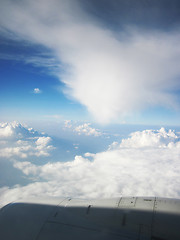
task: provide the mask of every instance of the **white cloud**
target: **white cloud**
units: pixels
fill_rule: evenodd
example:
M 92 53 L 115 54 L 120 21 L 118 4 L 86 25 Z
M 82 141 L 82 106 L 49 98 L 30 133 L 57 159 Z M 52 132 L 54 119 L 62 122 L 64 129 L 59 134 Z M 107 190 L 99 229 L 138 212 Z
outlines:
M 95 154 L 87 152 L 87 153 L 84 154 L 85 157 L 94 157 L 95 155 Z
M 104 134 L 97 129 L 91 127 L 91 123 L 84 123 L 80 125 L 69 120 L 65 120 L 67 121 L 64 121 L 64 129 L 72 129 L 73 131 L 74 132 L 78 134 L 79 135 L 93 136 L 98 137 L 103 135 Z
M 27 64 L 30 64 L 37 67 L 44 67 L 52 74 L 57 74 L 57 72 L 61 66 L 53 56 L 52 58 L 52 54 L 48 53 L 40 52 L 38 55 L 37 52 L 35 56 L 30 56 L 23 53 L 19 54 L 12 54 L 14 55 L 7 53 L 0 53 L 0 59 L 6 60 L 10 60 L 24 62 Z M 27 43 L 25 43 L 23 47 L 23 48 L 27 47 Z M 23 45 L 22 41 L 21 43 L 21 47 Z M 7 42 L 6 44 L 8 44 Z
M 65 120 L 64 123 L 64 127 L 67 128 L 72 128 L 73 126 L 71 120 Z
M 74 132 L 77 132 L 79 136 L 80 135 L 81 135 L 83 134 L 89 136 L 94 136 L 98 137 L 96 136 L 101 136 L 102 134 L 100 131 L 94 128 L 90 127 L 91 124 L 89 123 L 85 123 L 83 124 L 78 126 L 74 128 Z
M 180 62 L 180 35 L 179 30 L 167 32 L 149 30 L 145 31 L 135 29 L 129 25 L 118 32 L 108 29 L 101 25 L 81 8 L 79 1 L 71 0 L 64 1 L 60 0 L 45 1 L 39 0 L 21 2 L 9 0 L 1 0 L 0 19 L 1 25 L 5 28 L 16 33 L 20 38 L 40 44 L 51 49 L 57 59 L 64 64 L 64 72 L 61 71 L 62 67 L 55 71 L 59 75 L 59 79 L 65 83 L 67 87 L 66 94 L 71 95 L 88 109 L 98 121 L 105 123 L 135 111 L 151 106 L 160 106 L 177 108 L 178 104 L 175 97 L 172 92 L 180 88 L 180 70 L 179 66 Z
M 50 151 L 54 149 L 54 147 L 50 144 L 52 139 L 50 137 L 46 136 L 42 136 L 42 134 L 39 134 L 31 128 L 28 128 L 18 123 L 15 122 L 11 123 L 0 123 L 0 139 L 5 140 L 3 139 L 7 140 L 2 142 L 4 143 L 0 145 L 0 157 L 11 158 L 16 158 L 14 157 L 22 158 L 26 158 L 30 156 L 49 156 Z
M 163 128 L 162 127 L 159 131 L 145 130 L 141 132 L 136 132 L 132 133 L 130 138 L 127 139 L 123 139 L 120 145 L 120 147 L 131 148 L 143 148 L 147 147 L 158 148 L 164 148 L 169 147 L 173 144 L 179 145 L 179 136 L 176 135 L 174 131 L 170 130 L 167 133 L 166 130 Z
M 115 197 L 123 195 L 144 196 L 158 196 L 180 198 L 180 181 L 179 177 L 180 167 L 179 161 L 180 151 L 180 135 L 172 131 L 167 131 L 160 129 L 159 131 L 149 130 L 132 133 L 128 139 L 124 139 L 121 143 L 113 143 L 111 147 L 106 151 L 94 154 L 86 153 L 84 157 L 77 155 L 73 161 L 63 162 L 48 163 L 41 166 L 38 166 L 27 161 L 23 162 L 15 161 L 14 166 L 23 172 L 27 176 L 36 178 L 39 181 L 23 187 L 18 186 L 11 189 L 0 189 L 3 193 L 0 198 L 1 202 L 19 197 L 26 197 L 32 194 L 36 196 L 42 195 L 57 196 L 66 196 L 90 198 L 103 197 Z
M 42 93 L 42 91 L 38 88 L 34 88 L 33 93 L 38 94 Z
M 50 143 L 51 139 L 50 137 L 46 137 L 42 136 L 44 137 L 39 137 L 36 142 L 36 145 L 40 146 L 42 148 L 44 146 L 46 146 Z
M 16 162 L 14 163 L 14 167 L 19 169 L 23 169 L 24 174 L 28 175 L 31 174 L 38 174 L 38 170 L 37 166 L 33 165 L 29 162 L 25 161 L 27 162 Z
M 10 126 L 6 123 L 0 123 L 0 138 L 2 138 L 12 136 L 13 132 L 12 127 Z

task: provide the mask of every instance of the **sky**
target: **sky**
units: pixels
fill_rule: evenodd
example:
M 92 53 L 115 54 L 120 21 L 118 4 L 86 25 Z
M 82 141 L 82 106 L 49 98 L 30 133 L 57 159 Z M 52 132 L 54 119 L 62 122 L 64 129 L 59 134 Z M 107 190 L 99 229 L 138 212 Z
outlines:
M 21 196 L 36 195 L 87 197 L 112 197 L 122 195 L 140 195 L 172 197 L 180 197 L 178 175 L 179 165 L 180 99 L 180 4 L 178 0 L 103 0 L 99 1 L 93 0 L 31 0 L 1 0 L 0 5 L 0 140 L 0 182 L 1 202 L 12 200 Z

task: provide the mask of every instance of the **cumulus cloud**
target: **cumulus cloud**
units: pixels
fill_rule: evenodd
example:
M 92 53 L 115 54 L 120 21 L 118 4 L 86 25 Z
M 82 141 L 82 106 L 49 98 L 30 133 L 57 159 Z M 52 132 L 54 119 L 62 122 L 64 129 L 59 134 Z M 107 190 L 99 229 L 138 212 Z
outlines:
M 79 135 L 94 136 L 96 137 L 101 136 L 104 134 L 102 133 L 97 129 L 91 127 L 91 123 L 85 123 L 80 125 L 74 124 L 70 120 L 66 120 L 64 123 L 65 130 L 66 129 L 71 129 L 76 133 Z
M 37 196 L 41 195 L 83 197 L 83 198 L 112 197 L 129 195 L 138 196 L 154 196 L 173 197 L 180 198 L 180 181 L 179 176 L 180 166 L 179 162 L 180 150 L 180 135 L 171 130 L 167 131 L 163 128 L 157 131 L 149 130 L 132 133 L 130 137 L 121 141 L 112 144 L 106 151 L 94 154 L 87 153 L 83 156 L 76 156 L 73 161 L 63 162 L 47 163 L 41 166 L 36 165 L 27 161 L 23 162 L 16 161 L 13 166 L 21 171 L 27 176 L 37 178 L 37 182 L 23 187 L 17 186 L 12 189 L 4 188 L 0 189 L 3 192 L 0 198 L 2 202 L 19 196 L 26 197 L 30 195 Z
M 38 94 L 40 94 L 42 91 L 38 88 L 34 88 L 33 93 Z
M 13 133 L 12 127 L 10 126 L 6 123 L 1 123 L 0 126 L 0 138 L 8 137 L 12 135 Z
M 5 158 L 26 158 L 30 156 L 34 156 L 38 157 L 43 156 L 49 156 L 50 151 L 54 149 L 54 148 L 51 144 L 51 138 L 47 136 L 44 136 L 35 131 L 31 128 L 27 128 L 27 127 L 15 122 L 11 123 L 0 123 L 0 139 L 4 140 L 4 144 L 1 144 L 0 149 L 0 157 Z
M 64 126 L 65 128 L 69 128 L 69 129 L 73 127 L 71 120 L 65 120 L 64 122 Z
M 174 131 L 170 130 L 168 132 L 163 128 L 162 127 L 159 131 L 145 130 L 141 132 L 136 132 L 132 133 L 130 138 L 126 139 L 123 139 L 120 145 L 121 148 L 144 148 L 146 147 L 151 148 L 149 147 L 156 148 L 168 148 L 175 144 L 177 148 L 179 145 L 179 136 L 176 135 Z
M 96 136 L 101 136 L 102 134 L 101 132 L 94 128 L 90 127 L 91 124 L 89 123 L 85 123 L 83 124 L 78 126 L 74 128 L 74 132 L 77 132 L 79 136 L 80 135 L 83 134 L 88 136 L 92 135 L 98 137 Z
M 180 62 L 180 34 L 178 29 L 168 32 L 157 30 L 143 30 L 128 25 L 116 31 L 108 28 L 88 14 L 81 6 L 79 1 L 73 0 L 52 0 L 49 4 L 48 0 L 19 1 L 5 0 L 1 0 L 0 20 L 3 31 L 6 29 L 16 34 L 19 38 L 43 45 L 52 51 L 57 59 L 62 63 L 60 69 L 57 68 L 56 73 L 67 88 L 65 93 L 76 99 L 88 109 L 99 122 L 105 123 L 117 118 L 138 110 L 151 106 L 178 107 L 178 102 L 172 91 L 180 89 L 180 70 L 179 66 Z M 63 65 L 65 68 L 61 71 Z

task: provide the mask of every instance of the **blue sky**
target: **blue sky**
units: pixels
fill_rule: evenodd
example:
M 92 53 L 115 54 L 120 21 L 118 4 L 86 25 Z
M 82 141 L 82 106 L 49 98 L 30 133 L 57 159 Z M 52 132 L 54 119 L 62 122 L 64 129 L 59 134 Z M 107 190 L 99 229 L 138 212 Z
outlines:
M 38 195 L 88 197 L 112 197 L 122 195 L 142 195 L 176 197 L 180 196 L 179 187 L 180 111 L 180 2 L 176 0 L 100 0 L 31 0 L 2 0 L 0 11 L 0 163 L 0 193 L 2 202 L 21 196 Z
M 179 77 L 180 73 L 179 68 L 179 17 L 178 12 L 179 6 L 178 1 L 136 1 L 132 2 L 126 1 L 104 1 L 100 2 L 92 1 L 68 1 L 64 3 L 60 1 L 54 1 L 49 7 L 48 3 L 20 1 L 2 1 L 1 28 L 1 42 L 0 46 L 1 52 L 0 60 L 1 76 L 1 103 L 0 108 L 2 120 L 20 120 L 42 119 L 46 116 L 60 115 L 64 119 L 93 121 L 102 124 L 124 123 L 131 124 L 148 124 L 179 125 L 180 116 L 179 111 Z M 40 89 L 40 93 L 33 93 L 35 88 Z M 57 10 L 59 6 L 60 11 L 59 16 Z M 75 10 L 71 13 L 73 6 Z
M 64 115 L 70 118 L 76 119 L 76 116 L 80 111 L 82 116 L 83 112 L 83 108 L 74 101 L 67 98 L 63 93 L 64 84 L 60 82 L 58 78 L 54 75 L 48 67 L 43 66 L 41 62 L 39 66 L 24 61 L 25 58 L 28 59 L 39 53 L 38 47 L 39 47 L 41 51 L 42 47 L 38 46 L 29 46 L 22 47 L 22 43 L 9 41 L 6 38 L 6 45 L 8 45 L 10 49 L 7 48 L 3 49 L 5 44 L 2 44 L 2 51 L 6 56 L 9 55 L 9 59 L 1 59 L 1 65 L 0 63 L 1 73 L 1 92 L 0 96 L 1 100 L 1 112 L 3 113 L 1 116 L 2 120 L 17 120 L 19 121 L 24 120 L 28 121 L 29 120 L 40 118 L 46 118 L 51 115 Z M 40 91 L 36 93 L 34 91 L 37 87 Z

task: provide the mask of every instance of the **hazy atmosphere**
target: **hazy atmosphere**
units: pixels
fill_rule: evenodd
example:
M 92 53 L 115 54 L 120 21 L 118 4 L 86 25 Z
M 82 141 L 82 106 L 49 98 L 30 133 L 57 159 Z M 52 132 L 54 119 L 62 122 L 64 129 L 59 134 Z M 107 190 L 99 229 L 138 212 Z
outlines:
M 127 196 L 155 196 L 180 198 L 180 182 L 179 178 L 180 166 L 180 2 L 176 0 L 65 0 L 31 0 L 0 0 L 0 7 L 0 158 L 0 205 L 20 198 L 32 196 L 48 196 L 89 198 Z

